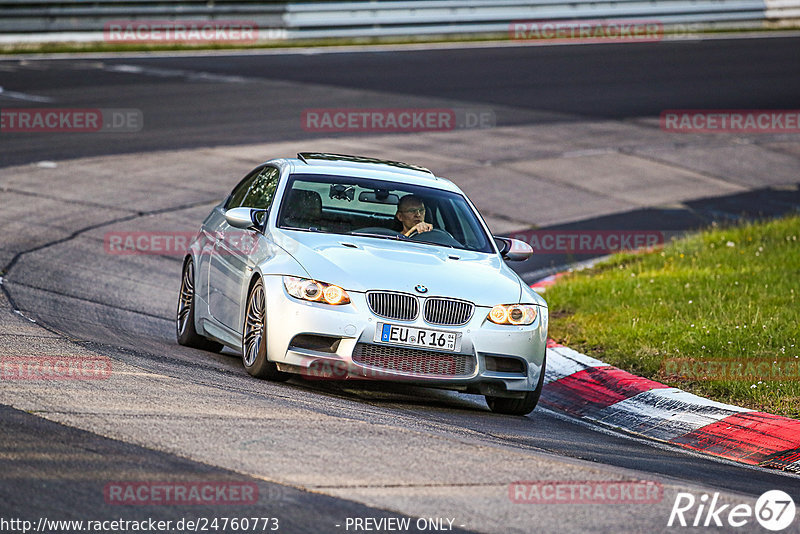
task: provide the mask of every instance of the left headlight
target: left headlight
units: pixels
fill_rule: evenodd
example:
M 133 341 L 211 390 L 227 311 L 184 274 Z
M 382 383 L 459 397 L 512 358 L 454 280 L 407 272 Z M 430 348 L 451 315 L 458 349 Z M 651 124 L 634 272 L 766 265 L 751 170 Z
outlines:
M 488 318 L 491 322 L 502 325 L 529 325 L 533 323 L 537 316 L 537 309 L 535 305 L 515 304 L 497 305 L 493 307 L 488 316 Z
M 310 279 L 288 276 L 283 276 L 283 283 L 288 293 L 296 298 L 313 302 L 319 302 L 334 305 L 350 304 L 349 296 L 345 290 L 339 286 Z

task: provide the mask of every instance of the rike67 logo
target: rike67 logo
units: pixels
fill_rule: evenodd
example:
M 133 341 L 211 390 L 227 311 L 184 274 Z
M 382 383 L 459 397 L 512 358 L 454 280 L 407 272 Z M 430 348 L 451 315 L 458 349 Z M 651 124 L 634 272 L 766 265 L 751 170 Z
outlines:
M 743 530 L 752 531 L 753 518 L 764 528 L 771 531 L 780 531 L 785 529 L 793 523 L 796 511 L 793 499 L 786 493 L 780 490 L 770 490 L 760 496 L 753 507 L 747 504 L 719 504 L 719 493 L 715 493 L 709 500 L 709 495 L 704 494 L 697 500 L 693 494 L 681 492 L 677 494 L 668 522 L 666 526 L 719 527 L 749 527 Z

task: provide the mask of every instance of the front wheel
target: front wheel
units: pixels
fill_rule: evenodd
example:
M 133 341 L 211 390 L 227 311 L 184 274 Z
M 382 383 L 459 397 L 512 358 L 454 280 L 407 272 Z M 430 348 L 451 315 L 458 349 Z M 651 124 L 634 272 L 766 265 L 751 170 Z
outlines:
M 178 343 L 182 345 L 218 353 L 223 348 L 223 344 L 210 340 L 196 332 L 195 325 L 195 310 L 194 271 L 193 262 L 189 257 L 184 264 L 176 314 L 176 331 Z
M 545 373 L 546 355 L 543 360 L 541 370 L 536 389 L 532 391 L 527 392 L 523 398 L 508 398 L 485 395 L 486 402 L 492 412 L 507 415 L 527 415 L 533 411 L 537 405 L 542 391 Z
M 243 330 L 242 344 L 243 364 L 248 373 L 255 377 L 278 381 L 285 381 L 291 376 L 278 370 L 276 364 L 267 358 L 265 295 L 262 279 L 258 279 L 251 288 L 248 296 L 246 312 Z

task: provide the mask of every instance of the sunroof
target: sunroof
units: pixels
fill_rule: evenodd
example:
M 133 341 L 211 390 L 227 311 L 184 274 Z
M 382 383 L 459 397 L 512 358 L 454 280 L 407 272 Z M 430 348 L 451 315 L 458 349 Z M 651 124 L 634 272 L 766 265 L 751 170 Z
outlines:
M 340 161 L 358 163 L 381 164 L 399 168 L 432 174 L 430 170 L 424 167 L 397 161 L 379 159 L 370 157 L 336 154 L 308 152 L 302 152 L 297 154 L 298 159 L 306 163 L 311 160 Z

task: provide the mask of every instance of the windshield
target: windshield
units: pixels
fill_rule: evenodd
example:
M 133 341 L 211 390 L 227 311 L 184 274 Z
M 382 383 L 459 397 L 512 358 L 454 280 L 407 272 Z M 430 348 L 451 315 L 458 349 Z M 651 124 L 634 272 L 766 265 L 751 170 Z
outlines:
M 279 228 L 329 233 L 366 236 L 378 239 L 406 240 L 480 252 L 494 253 L 490 239 L 473 210 L 462 195 L 447 191 L 395 182 L 338 176 L 294 174 L 290 178 L 279 210 L 278 223 Z M 413 231 L 413 225 L 422 231 Z

